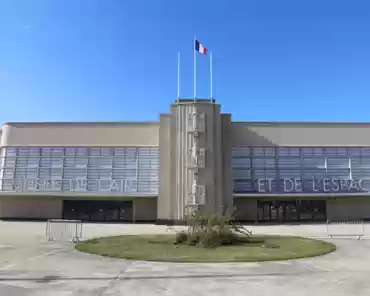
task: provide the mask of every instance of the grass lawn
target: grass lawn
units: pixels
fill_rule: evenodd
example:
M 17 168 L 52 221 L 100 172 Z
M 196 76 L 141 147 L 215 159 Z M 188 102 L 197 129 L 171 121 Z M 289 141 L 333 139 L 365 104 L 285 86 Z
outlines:
M 81 251 L 105 256 L 136 260 L 179 262 L 250 262 L 280 260 L 294 259 L 321 255 L 329 253 L 336 249 L 335 245 L 322 241 L 300 237 L 282 236 L 254 236 L 249 242 L 238 245 L 218 247 L 214 249 L 207 249 L 195 246 L 179 245 L 173 245 L 175 238 L 173 235 L 152 235 L 148 236 L 134 235 L 121 236 L 98 238 L 76 244 L 76 249 Z

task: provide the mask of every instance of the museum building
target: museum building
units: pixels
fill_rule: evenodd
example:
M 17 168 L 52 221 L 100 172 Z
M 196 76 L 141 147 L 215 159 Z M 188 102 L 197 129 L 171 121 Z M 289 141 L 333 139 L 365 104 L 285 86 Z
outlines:
M 370 123 L 251 122 L 233 122 L 231 114 L 221 113 L 221 106 L 213 100 L 193 100 L 181 99 L 172 104 L 170 114 L 161 114 L 158 122 L 10 122 L 3 125 L 0 131 L 0 219 L 75 219 L 87 221 L 144 222 L 168 223 L 184 221 L 187 214 L 196 209 L 205 214 L 220 213 L 226 209 L 234 209 L 238 220 L 256 223 L 270 222 L 275 223 L 307 222 L 346 219 L 370 219 Z

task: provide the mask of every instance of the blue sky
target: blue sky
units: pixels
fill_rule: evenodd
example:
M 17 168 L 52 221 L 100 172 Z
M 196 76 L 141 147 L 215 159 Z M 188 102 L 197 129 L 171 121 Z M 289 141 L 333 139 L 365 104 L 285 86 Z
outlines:
M 168 113 L 170 104 L 175 101 L 177 89 L 177 51 L 181 52 L 182 66 L 182 97 L 192 97 L 193 35 L 214 53 L 214 96 L 225 112 L 232 113 L 235 121 L 370 121 L 370 1 L 310 0 L 228 0 L 77 0 L 0 0 L 0 123 L 8 121 L 157 121 L 160 113 Z M 209 59 L 198 55 L 198 96 L 209 96 Z

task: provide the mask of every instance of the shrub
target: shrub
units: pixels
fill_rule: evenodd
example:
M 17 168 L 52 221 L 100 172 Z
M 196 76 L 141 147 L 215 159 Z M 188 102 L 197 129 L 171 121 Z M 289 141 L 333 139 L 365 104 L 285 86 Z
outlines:
M 200 241 L 200 235 L 202 235 L 198 232 L 191 232 L 191 233 L 189 232 L 187 236 L 186 244 L 187 243 L 189 245 L 198 245 Z
M 221 245 L 230 245 L 238 243 L 241 241 L 239 235 L 231 231 L 231 229 L 227 228 L 219 231 L 219 237 Z
M 179 244 L 183 243 L 187 240 L 188 234 L 186 232 L 182 231 L 183 232 L 176 233 L 175 244 Z
M 188 231 L 179 233 L 176 236 L 176 244 L 184 244 L 201 246 L 207 248 L 214 248 L 223 245 L 227 245 L 236 244 L 247 241 L 252 235 L 251 231 L 244 229 L 243 226 L 236 222 L 232 215 L 228 215 L 224 213 L 221 215 L 213 215 L 207 216 L 194 214 L 190 217 L 187 220 Z
M 219 233 L 217 230 L 210 230 L 209 232 L 205 232 L 200 234 L 199 236 L 199 240 L 198 245 L 199 245 L 206 248 L 213 248 L 217 247 L 221 245 L 221 241 Z

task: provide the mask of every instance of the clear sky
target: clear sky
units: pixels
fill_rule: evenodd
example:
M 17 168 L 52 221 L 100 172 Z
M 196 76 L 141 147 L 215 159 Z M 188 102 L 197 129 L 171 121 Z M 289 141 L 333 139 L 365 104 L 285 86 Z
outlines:
M 168 113 L 170 104 L 175 101 L 177 89 L 177 52 L 181 51 L 182 97 L 192 97 L 193 39 L 195 35 L 214 55 L 214 95 L 217 102 L 223 104 L 223 112 L 232 112 L 234 121 L 370 121 L 370 1 L 308 0 L 94 0 L 0 0 L 0 123 L 8 121 L 157 121 L 160 113 Z M 209 95 L 209 59 L 198 55 L 198 95 L 204 97 Z

